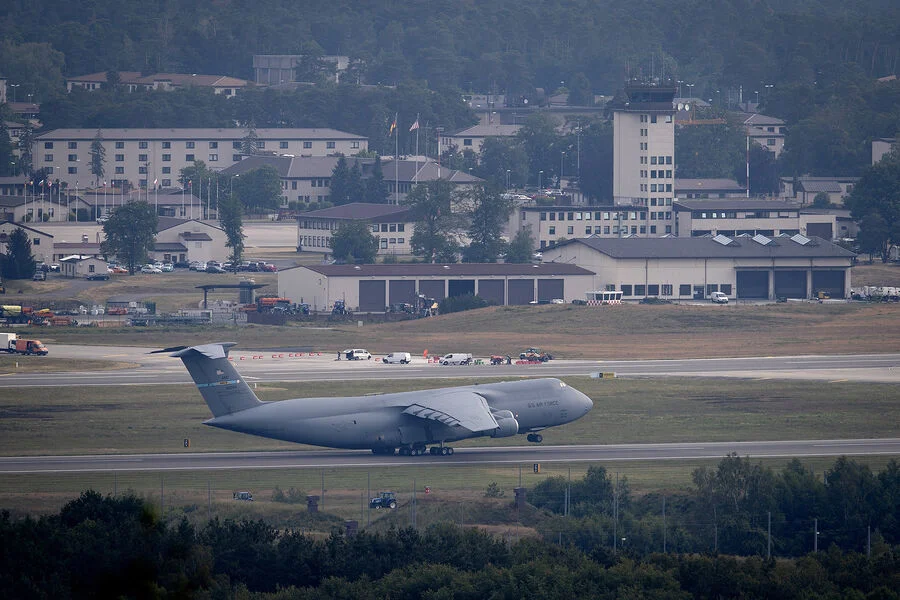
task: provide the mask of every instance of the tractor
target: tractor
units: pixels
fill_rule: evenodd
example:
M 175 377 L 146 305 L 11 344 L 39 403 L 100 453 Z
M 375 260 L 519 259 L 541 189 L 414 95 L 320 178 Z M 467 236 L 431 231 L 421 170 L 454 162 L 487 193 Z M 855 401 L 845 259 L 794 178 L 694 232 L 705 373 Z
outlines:
M 385 508 L 394 509 L 397 507 L 396 497 L 394 493 L 389 491 L 381 492 L 379 496 L 370 499 L 370 508 L 379 509 Z

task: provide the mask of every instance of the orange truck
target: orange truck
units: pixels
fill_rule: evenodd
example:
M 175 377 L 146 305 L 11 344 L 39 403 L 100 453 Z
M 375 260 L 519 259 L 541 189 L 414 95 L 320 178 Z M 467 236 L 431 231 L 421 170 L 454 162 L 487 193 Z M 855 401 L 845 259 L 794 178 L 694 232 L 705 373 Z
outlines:
M 13 333 L 4 333 L 0 335 L 0 341 L 6 341 L 2 349 L 9 353 L 28 355 L 41 355 L 43 356 L 48 354 L 48 350 L 40 340 L 20 339 Z

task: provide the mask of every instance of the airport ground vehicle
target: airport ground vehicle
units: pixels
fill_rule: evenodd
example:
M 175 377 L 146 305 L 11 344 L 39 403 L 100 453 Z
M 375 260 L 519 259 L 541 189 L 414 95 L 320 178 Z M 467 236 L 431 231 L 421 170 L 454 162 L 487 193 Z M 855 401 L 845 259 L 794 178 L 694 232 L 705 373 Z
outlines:
M 553 359 L 553 355 L 548 352 L 543 351 L 538 348 L 531 347 L 519 355 L 520 360 L 524 360 L 546 362 Z
M 728 304 L 729 300 L 727 295 L 722 292 L 712 292 L 710 296 L 710 301 L 713 303 Z
M 367 350 L 363 349 L 347 349 L 342 352 L 347 360 L 371 360 L 372 356 Z
M 247 491 L 239 491 L 233 493 L 233 500 L 249 501 L 253 502 L 253 497 L 251 492 Z
M 397 505 L 396 498 L 394 492 L 387 491 L 385 492 L 381 492 L 379 496 L 370 499 L 370 508 L 379 509 L 384 508 L 395 509 Z
M 0 318 L 4 319 L 7 323 L 30 323 L 33 319 L 33 308 L 29 306 L 13 305 L 2 305 L 0 308 Z
M 453 365 L 469 365 L 472 361 L 472 355 L 467 353 L 451 353 L 443 356 L 439 359 L 439 363 L 444 366 Z
M 511 364 L 512 361 L 510 355 L 490 355 L 490 364 L 493 365 Z
M 332 311 L 332 315 L 343 315 L 352 316 L 352 312 L 348 310 L 345 304 L 345 300 L 337 300 L 334 304 Z
M 382 360 L 383 363 L 388 364 L 409 364 L 411 360 L 411 355 L 407 352 L 394 352 L 386 355 Z
M 4 334 L 7 338 L 7 343 L 5 349 L 6 352 L 26 355 L 41 355 L 43 356 L 48 354 L 48 350 L 40 340 L 20 339 L 16 337 L 9 339 L 10 335 L 14 336 L 17 334 Z

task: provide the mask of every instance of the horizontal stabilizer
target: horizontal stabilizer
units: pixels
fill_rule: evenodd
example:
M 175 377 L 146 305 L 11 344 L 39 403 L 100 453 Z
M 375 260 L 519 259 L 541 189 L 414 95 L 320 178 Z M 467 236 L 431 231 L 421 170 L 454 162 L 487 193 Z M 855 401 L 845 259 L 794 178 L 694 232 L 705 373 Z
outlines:
M 219 417 L 256 407 L 262 404 L 228 359 L 228 349 L 236 344 L 232 342 L 208 344 L 190 347 L 172 348 L 167 350 L 175 350 L 169 356 L 181 358 L 204 399 L 215 417 Z

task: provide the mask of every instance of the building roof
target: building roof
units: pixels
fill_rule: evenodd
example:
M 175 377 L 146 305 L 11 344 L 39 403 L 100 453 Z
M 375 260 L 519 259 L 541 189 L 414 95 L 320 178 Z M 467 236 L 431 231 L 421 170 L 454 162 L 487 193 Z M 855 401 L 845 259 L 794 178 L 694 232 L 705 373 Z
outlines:
M 305 268 L 329 277 L 433 277 L 524 276 L 544 277 L 574 275 L 595 275 L 593 272 L 578 266 L 566 263 L 517 264 L 495 263 L 464 263 L 442 264 L 397 263 L 393 264 L 335 265 L 309 265 L 282 270 L 285 271 L 298 268 Z
M 722 236 L 716 236 L 724 241 L 728 239 L 727 245 L 709 237 L 687 238 L 604 238 L 592 237 L 571 239 L 559 245 L 583 244 L 596 251 L 617 259 L 716 258 L 822 258 L 829 257 L 848 258 L 855 257 L 854 253 L 823 239 L 816 237 L 803 238 L 811 242 L 804 245 L 789 237 L 762 238 L 772 240 L 767 246 L 757 242 L 752 238 L 740 237 L 733 239 Z
M 840 193 L 842 189 L 840 185 L 837 181 L 799 181 L 799 187 L 808 192 Z
M 199 232 L 188 231 L 179 233 L 179 237 L 183 238 L 186 241 L 213 241 L 210 235 L 204 232 Z
M 158 219 L 157 233 L 170 229 L 174 227 L 186 224 L 198 225 L 221 230 L 221 228 L 195 219 L 187 219 L 172 217 L 160 216 Z
M 67 82 L 102 83 L 106 83 L 108 80 L 106 71 L 76 76 L 67 78 Z M 121 83 L 127 83 L 139 78 L 142 76 L 141 72 L 127 71 L 119 71 L 118 75 Z
M 249 131 L 245 128 L 108 128 L 101 131 L 104 140 L 182 140 L 207 139 L 241 141 Z M 256 128 L 256 133 L 259 138 L 265 140 L 275 139 L 286 140 L 367 140 L 367 137 L 328 128 Z M 93 140 L 97 133 L 97 129 L 74 128 L 70 129 L 56 129 L 38 135 L 35 139 L 48 140 Z
M 677 209 L 681 208 L 689 210 L 757 210 L 790 211 L 796 211 L 800 209 L 799 204 L 772 201 L 755 198 L 737 198 L 691 199 L 677 198 L 672 205 Z
M 100 252 L 101 243 L 81 242 L 56 242 L 54 245 L 54 250 L 57 251 L 67 250 L 73 253 L 86 254 L 95 254 Z
M 408 207 L 404 206 L 386 204 L 364 203 L 357 202 L 301 213 L 300 218 L 340 219 L 347 220 L 372 220 L 387 217 L 394 217 L 394 220 L 405 218 L 409 211 Z
M 180 252 L 187 251 L 187 248 L 183 244 L 176 242 L 159 242 L 154 244 L 154 251 L 161 252 Z
M 250 84 L 247 80 L 227 76 L 217 75 L 206 75 L 179 73 L 157 73 L 150 75 L 136 78 L 127 82 L 123 80 L 123 83 L 128 83 L 142 85 L 152 85 L 157 82 L 169 82 L 177 86 L 227 87 L 242 87 Z
M 22 175 L 16 176 L 6 176 L 0 177 L 0 185 L 25 185 L 29 180 L 28 176 Z
M 769 116 L 758 113 L 740 113 L 744 126 L 784 126 L 785 121 L 776 117 Z
M 54 237 L 53 235 L 48 233 L 20 223 L 13 222 L 6 220 L 0 221 L 0 226 L 8 224 L 14 227 L 19 227 L 26 231 L 30 231 L 37 234 L 51 238 Z
M 682 192 L 708 191 L 727 192 L 745 192 L 746 188 L 742 186 L 732 179 L 722 178 L 705 178 L 683 179 L 676 178 L 674 182 L 675 193 Z
M 522 125 L 492 124 L 479 124 L 459 131 L 452 134 L 446 134 L 442 137 L 510 137 L 516 135 Z

